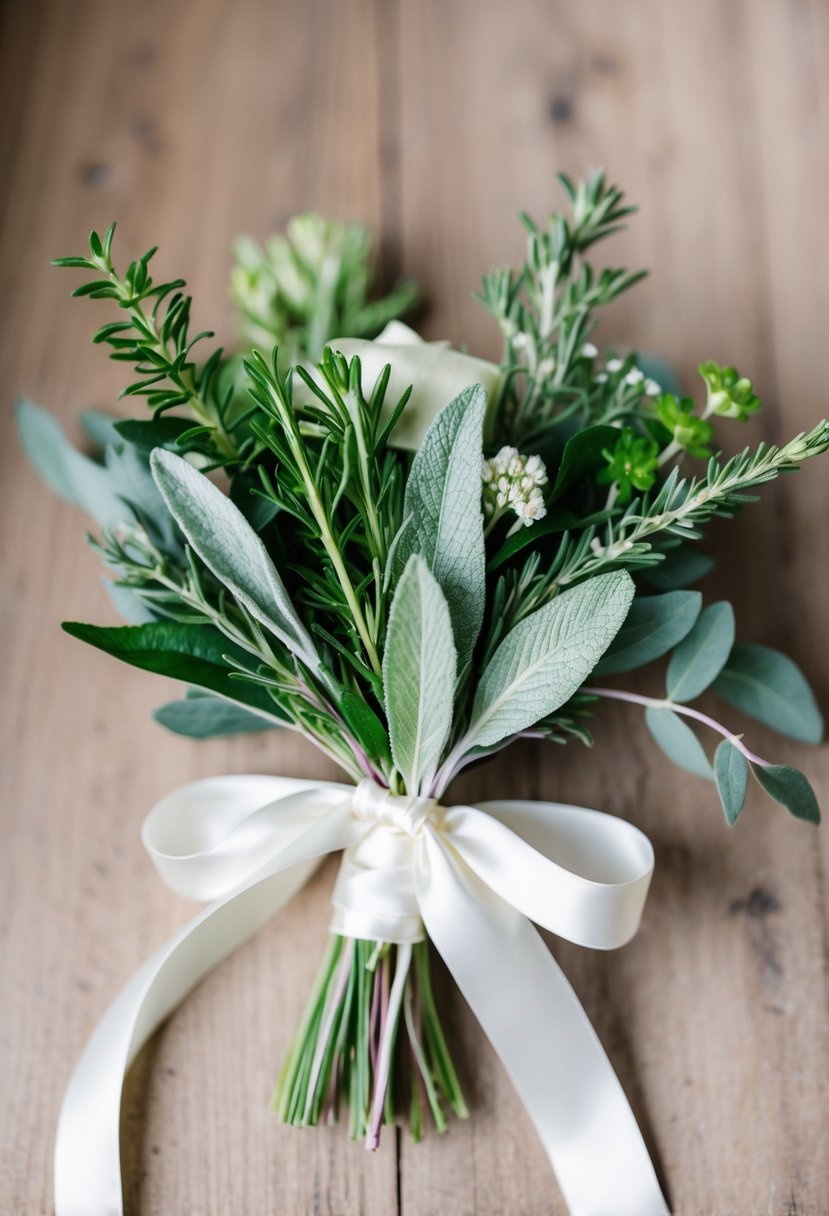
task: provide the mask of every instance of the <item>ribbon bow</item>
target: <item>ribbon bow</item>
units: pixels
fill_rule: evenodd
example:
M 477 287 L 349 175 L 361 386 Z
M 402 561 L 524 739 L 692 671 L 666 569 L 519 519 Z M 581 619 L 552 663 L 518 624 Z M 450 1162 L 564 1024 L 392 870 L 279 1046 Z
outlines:
M 213 902 L 137 969 L 98 1025 L 71 1077 L 60 1115 L 55 1154 L 56 1216 L 123 1216 L 119 1139 L 121 1093 L 126 1070 L 145 1042 L 207 973 L 278 912 L 306 882 L 324 854 L 345 850 L 333 897 L 333 930 L 344 935 L 401 943 L 417 942 L 428 934 L 495 1048 L 538 1131 L 572 1216 L 666 1216 L 668 1209 L 625 1094 L 577 998 L 531 921 L 579 945 L 608 950 L 625 944 L 637 931 L 653 868 L 653 847 L 638 829 L 617 818 L 591 810 L 543 802 L 507 801 L 444 808 L 432 800 L 393 796 L 368 779 L 355 787 L 264 776 L 227 776 L 195 782 L 162 799 L 145 820 L 141 837 L 164 883 L 184 897 Z

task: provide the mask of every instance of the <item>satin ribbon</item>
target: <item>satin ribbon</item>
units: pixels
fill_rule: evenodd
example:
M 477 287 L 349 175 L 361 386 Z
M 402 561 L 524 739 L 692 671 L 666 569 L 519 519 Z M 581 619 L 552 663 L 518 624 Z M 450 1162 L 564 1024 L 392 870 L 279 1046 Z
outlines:
M 204 976 L 279 911 L 307 880 L 324 854 L 346 850 L 333 896 L 335 932 L 404 944 L 430 937 L 500 1057 L 543 1142 L 572 1216 L 667 1216 L 668 1211 L 638 1127 L 615 1074 L 575 994 L 530 921 L 580 945 L 607 950 L 626 944 L 638 927 L 653 868 L 653 851 L 647 838 L 629 823 L 595 811 L 549 803 L 506 801 L 444 808 L 429 800 L 393 797 L 368 780 L 355 787 L 262 776 L 232 776 L 198 781 L 160 801 L 143 824 L 142 839 L 164 883 L 185 897 L 213 902 L 138 968 L 99 1023 L 71 1077 L 59 1119 L 55 1155 L 55 1216 L 123 1216 L 119 1137 L 121 1097 L 125 1073 L 144 1043 Z

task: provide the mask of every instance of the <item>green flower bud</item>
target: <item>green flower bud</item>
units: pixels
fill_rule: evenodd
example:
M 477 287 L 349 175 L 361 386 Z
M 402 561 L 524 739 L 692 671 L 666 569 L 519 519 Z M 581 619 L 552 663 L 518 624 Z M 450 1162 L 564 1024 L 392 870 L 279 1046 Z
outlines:
M 761 403 L 758 397 L 754 394 L 752 381 L 746 377 L 742 377 L 734 367 L 720 367 L 715 361 L 708 361 L 699 365 L 699 371 L 708 389 L 707 412 L 739 420 L 744 422 L 761 408 Z

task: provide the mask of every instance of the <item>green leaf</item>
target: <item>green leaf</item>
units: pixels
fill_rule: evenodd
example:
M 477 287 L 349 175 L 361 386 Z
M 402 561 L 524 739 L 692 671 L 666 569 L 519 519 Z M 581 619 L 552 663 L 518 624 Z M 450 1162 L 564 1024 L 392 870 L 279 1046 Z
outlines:
M 157 447 L 175 448 L 179 437 L 194 426 L 191 419 L 168 415 L 149 420 L 126 419 L 117 422 L 114 428 L 121 437 L 138 448 L 148 453 Z
M 653 739 L 661 749 L 676 765 L 693 774 L 709 780 L 714 779 L 711 766 L 697 737 L 688 725 L 671 709 L 648 706 L 645 712 L 645 720 Z
M 664 655 L 682 640 L 694 625 L 700 613 L 702 602 L 701 593 L 692 591 L 674 591 L 663 595 L 635 598 L 624 624 L 594 671 L 595 676 L 604 676 L 633 670 Z
M 81 423 L 86 433 L 93 442 L 102 450 L 111 444 L 120 442 L 121 437 L 116 427 L 118 417 L 94 410 L 89 409 L 81 413 Z
M 670 660 L 667 675 L 668 699 L 679 702 L 688 702 L 694 699 L 710 686 L 722 669 L 727 660 L 734 642 L 735 627 L 733 609 L 728 601 L 721 601 L 704 608 L 691 631 L 677 647 Z
M 576 692 L 612 641 L 626 617 L 634 592 L 633 582 L 626 572 L 613 572 L 592 578 L 560 595 L 516 625 L 502 641 L 483 674 L 474 699 L 472 721 L 464 741 L 467 749 L 477 746 L 491 746 L 507 736 L 518 734 L 552 713 Z
M 795 817 L 817 825 L 820 821 L 820 810 L 813 790 L 807 779 L 800 771 L 789 765 L 772 765 L 764 766 L 752 764 L 752 770 L 759 783 L 771 797 L 782 805 Z
M 528 528 L 524 527 L 506 539 L 488 563 L 487 569 L 493 572 L 516 554 L 528 546 L 537 544 L 544 537 L 583 526 L 583 522 L 572 512 L 564 508 L 555 507 L 549 511 L 544 519 Z
M 128 585 L 103 578 L 104 587 L 114 607 L 121 617 L 129 624 L 136 625 L 156 621 L 157 617 L 150 608 L 146 600 Z
M 248 669 L 251 657 L 210 625 L 195 625 L 172 622 L 157 622 L 134 626 L 101 627 L 77 622 L 65 622 L 62 627 L 67 633 L 135 667 L 182 681 L 241 703 L 275 718 L 283 717 L 265 687 L 230 677 L 232 669 L 225 657 Z
M 17 422 L 22 442 L 28 456 L 35 469 L 59 497 L 84 509 L 101 527 L 114 528 L 125 522 L 135 522 L 134 513 L 115 491 L 111 477 L 107 469 L 76 450 L 68 440 L 60 424 L 52 414 L 24 399 L 17 402 Z
M 383 661 L 383 687 L 392 753 L 395 764 L 404 779 L 406 791 L 411 794 L 428 792 L 450 732 L 457 660 L 448 605 L 440 586 L 421 557 L 415 553 L 410 558 L 398 583 L 390 611 L 386 646 Z
M 189 694 L 187 698 L 167 703 L 153 712 L 154 720 L 173 733 L 196 739 L 205 739 L 219 736 L 258 732 L 277 728 L 278 724 L 222 698 L 200 694 L 194 696 Z
M 748 779 L 748 764 L 742 753 L 727 739 L 723 739 L 716 749 L 714 761 L 714 773 L 718 792 L 728 824 L 733 827 L 744 805 Z
M 313 641 L 303 625 L 261 540 L 235 505 L 207 478 L 182 458 L 159 447 L 151 456 L 152 471 L 161 494 L 192 547 L 219 580 L 252 615 L 269 629 L 311 670 L 319 669 L 319 659 Z
M 363 697 L 349 689 L 345 689 L 339 696 L 338 707 L 347 727 L 359 744 L 371 759 L 380 760 L 389 755 L 389 742 L 387 730 L 376 714 Z
M 601 468 L 606 463 L 602 454 L 604 449 L 615 447 L 620 435 L 619 429 L 606 425 L 596 425 L 581 430 L 569 438 L 564 448 L 560 465 L 548 500 L 551 504 L 564 494 L 579 479 Z
M 640 572 L 641 578 L 658 591 L 669 591 L 684 588 L 697 582 L 707 575 L 715 566 L 714 559 L 694 548 L 682 546 L 668 551 L 661 562 Z
M 404 516 L 412 519 L 398 546 L 397 568 L 402 570 L 412 552 L 419 552 L 440 585 L 447 602 L 461 669 L 469 661 L 482 624 L 485 604 L 485 562 L 481 481 L 482 433 L 487 395 L 480 385 L 473 385 L 454 398 L 432 422 L 412 463 L 405 493 Z
M 714 690 L 729 704 L 787 736 L 803 742 L 819 744 L 823 736 L 823 719 L 812 692 L 801 670 L 788 656 L 767 646 L 749 643 L 736 643 L 733 648 L 726 664 L 714 683 Z

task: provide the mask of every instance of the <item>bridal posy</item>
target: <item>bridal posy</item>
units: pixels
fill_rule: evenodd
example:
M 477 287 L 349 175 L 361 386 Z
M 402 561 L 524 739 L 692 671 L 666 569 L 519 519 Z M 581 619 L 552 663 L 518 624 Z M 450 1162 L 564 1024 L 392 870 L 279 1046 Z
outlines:
M 74 293 L 112 301 L 117 316 L 94 337 L 134 370 L 125 396 L 144 398 L 150 412 L 134 419 L 87 413 L 83 421 L 103 455 L 91 459 L 70 447 L 55 419 L 29 403 L 20 404 L 20 428 L 30 458 L 56 491 L 92 514 L 113 598 L 130 625 L 118 628 L 68 623 L 68 632 L 136 666 L 182 680 L 188 694 L 156 712 L 162 726 L 192 737 L 277 728 L 299 730 L 336 761 L 355 787 L 261 787 L 266 806 L 232 783 L 163 803 L 144 838 L 164 878 L 189 893 L 227 901 L 297 861 L 295 831 L 310 833 L 303 864 L 334 847 L 346 850 L 334 898 L 334 930 L 305 1016 L 277 1084 L 276 1108 L 299 1127 L 346 1116 L 350 1133 L 376 1148 L 384 1123 L 405 1118 L 416 1139 L 429 1118 L 439 1130 L 467 1109 L 431 991 L 431 937 L 502 1054 L 535 1120 L 574 1211 L 590 1211 L 599 1185 L 565 1144 L 591 1132 L 568 1124 L 567 1086 L 586 1092 L 611 1141 L 629 1121 L 582 1020 L 574 1019 L 572 1063 L 538 1058 L 542 1093 L 522 1081 L 533 1062 L 514 1057 L 527 1024 L 556 1008 L 562 1036 L 574 997 L 541 993 L 542 962 L 525 946 L 527 1007 L 517 1012 L 480 992 L 446 932 L 451 880 L 463 887 L 469 940 L 502 917 L 519 913 L 587 945 L 620 945 L 635 929 L 650 874 L 649 850 L 638 835 L 632 872 L 621 863 L 629 828 L 594 813 L 552 808 L 543 828 L 518 803 L 446 810 L 451 783 L 461 770 L 522 738 L 591 744 L 590 722 L 604 698 L 641 705 L 656 743 L 676 764 L 715 785 L 729 825 L 741 814 L 750 775 L 792 814 L 816 824 L 819 808 L 803 774 L 752 752 L 731 723 L 734 708 L 800 741 L 819 742 L 823 723 L 806 681 L 791 659 L 762 645 L 736 641 L 732 607 L 689 590 L 714 564 L 695 547 L 711 518 L 732 515 L 763 484 L 829 447 L 827 422 L 783 445 L 720 455 L 760 403 L 749 380 L 728 367 L 703 362 L 701 400 L 674 393 L 667 371 L 630 353 L 600 350 L 595 332 L 599 311 L 642 277 L 622 270 L 592 268 L 589 251 L 631 212 L 598 172 L 577 185 L 562 179 L 571 209 L 540 228 L 528 219 L 526 263 L 487 275 L 480 298 L 501 329 L 504 355 L 497 365 L 422 339 L 396 318 L 415 296 L 406 283 L 381 300 L 371 298 L 368 241 L 363 231 L 305 216 L 264 250 L 244 242 L 231 285 L 251 346 L 238 355 L 202 351 L 211 335 L 191 335 L 183 282 L 154 283 L 147 254 L 119 275 L 112 260 L 113 230 L 90 236 L 89 255 L 59 261 L 94 276 Z M 666 692 L 646 696 L 600 682 L 668 656 Z M 181 878 L 178 848 L 198 822 L 190 858 L 213 851 L 214 877 Z M 637 1212 L 664 1210 L 659 1189 L 643 1164 Z M 725 702 L 725 722 L 691 704 L 710 688 Z M 587 904 L 605 889 L 608 903 L 601 915 Z M 616 904 L 617 888 L 636 893 L 632 905 Z M 321 806 L 335 817 L 323 827 L 315 818 Z M 216 926 L 216 958 L 229 947 Z M 168 992 L 155 1017 L 175 1006 Z M 703 743 L 718 738 L 712 761 Z

